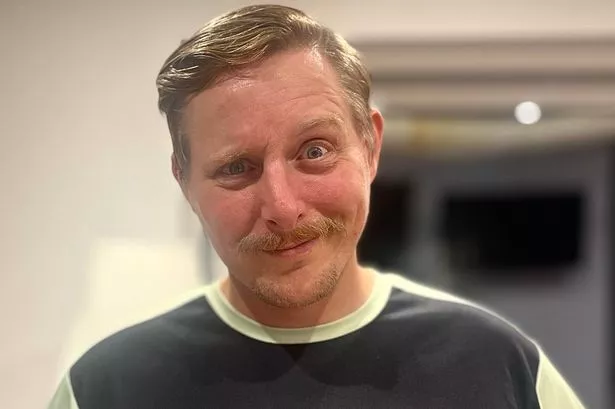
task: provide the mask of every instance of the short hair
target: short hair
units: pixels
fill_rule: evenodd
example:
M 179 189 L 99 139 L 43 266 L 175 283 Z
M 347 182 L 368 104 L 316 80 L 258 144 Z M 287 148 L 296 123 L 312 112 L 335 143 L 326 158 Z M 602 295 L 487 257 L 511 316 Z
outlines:
M 180 170 L 184 170 L 190 160 L 189 143 L 182 129 L 182 114 L 184 108 L 194 96 L 225 78 L 232 78 L 233 73 L 261 62 L 278 52 L 313 48 L 327 59 L 337 73 L 344 95 L 352 114 L 355 128 L 369 147 L 373 147 L 373 134 L 370 116 L 370 105 L 371 81 L 370 76 L 357 51 L 339 35 L 316 21 L 300 10 L 280 5 L 253 5 L 231 11 L 212 20 L 177 48 L 163 64 L 156 81 L 159 96 L 158 107 L 166 117 L 172 140 L 173 154 Z

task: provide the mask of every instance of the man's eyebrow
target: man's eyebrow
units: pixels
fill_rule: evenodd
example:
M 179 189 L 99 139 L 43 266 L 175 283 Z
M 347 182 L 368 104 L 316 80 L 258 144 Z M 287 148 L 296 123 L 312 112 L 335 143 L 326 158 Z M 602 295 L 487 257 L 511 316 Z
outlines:
M 220 166 L 229 163 L 231 163 L 239 159 L 243 158 L 247 155 L 247 151 L 244 150 L 240 151 L 232 151 L 224 152 L 213 154 L 209 160 L 210 165 Z
M 297 129 L 299 134 L 301 134 L 316 128 L 336 128 L 339 130 L 344 130 L 344 122 L 340 115 L 335 114 L 331 114 L 326 116 L 314 118 L 304 121 L 300 123 Z

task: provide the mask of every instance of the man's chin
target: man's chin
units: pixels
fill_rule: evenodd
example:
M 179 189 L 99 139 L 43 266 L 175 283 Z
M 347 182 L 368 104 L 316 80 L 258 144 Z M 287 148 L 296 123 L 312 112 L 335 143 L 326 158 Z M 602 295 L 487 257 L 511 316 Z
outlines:
M 310 272 L 306 271 L 311 266 L 307 266 L 295 268 L 279 274 L 263 276 L 256 279 L 252 286 L 252 291 L 256 296 L 267 304 L 281 308 L 303 308 L 329 297 L 333 292 L 339 279 L 339 275 L 335 269 L 318 270 L 317 276 L 312 276 L 314 269 Z

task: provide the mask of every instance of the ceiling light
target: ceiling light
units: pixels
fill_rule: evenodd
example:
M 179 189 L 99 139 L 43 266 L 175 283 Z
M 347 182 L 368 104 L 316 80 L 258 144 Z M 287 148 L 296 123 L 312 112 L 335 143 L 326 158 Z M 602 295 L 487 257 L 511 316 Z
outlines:
M 525 125 L 529 125 L 537 123 L 541 117 L 541 110 L 539 105 L 534 102 L 530 101 L 526 101 L 518 104 L 515 108 L 515 117 L 518 122 Z

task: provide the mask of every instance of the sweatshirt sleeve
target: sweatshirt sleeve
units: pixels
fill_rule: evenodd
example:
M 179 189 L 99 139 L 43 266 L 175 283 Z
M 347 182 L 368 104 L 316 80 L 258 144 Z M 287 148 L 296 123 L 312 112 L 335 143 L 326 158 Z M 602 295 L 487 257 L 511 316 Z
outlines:
M 79 407 L 74 396 L 69 373 L 62 380 L 59 385 L 55 393 L 50 402 L 47 409 L 79 409 Z
M 579 398 L 553 364 L 545 353 L 539 347 L 539 364 L 536 382 L 536 391 L 541 409 L 585 409 Z

